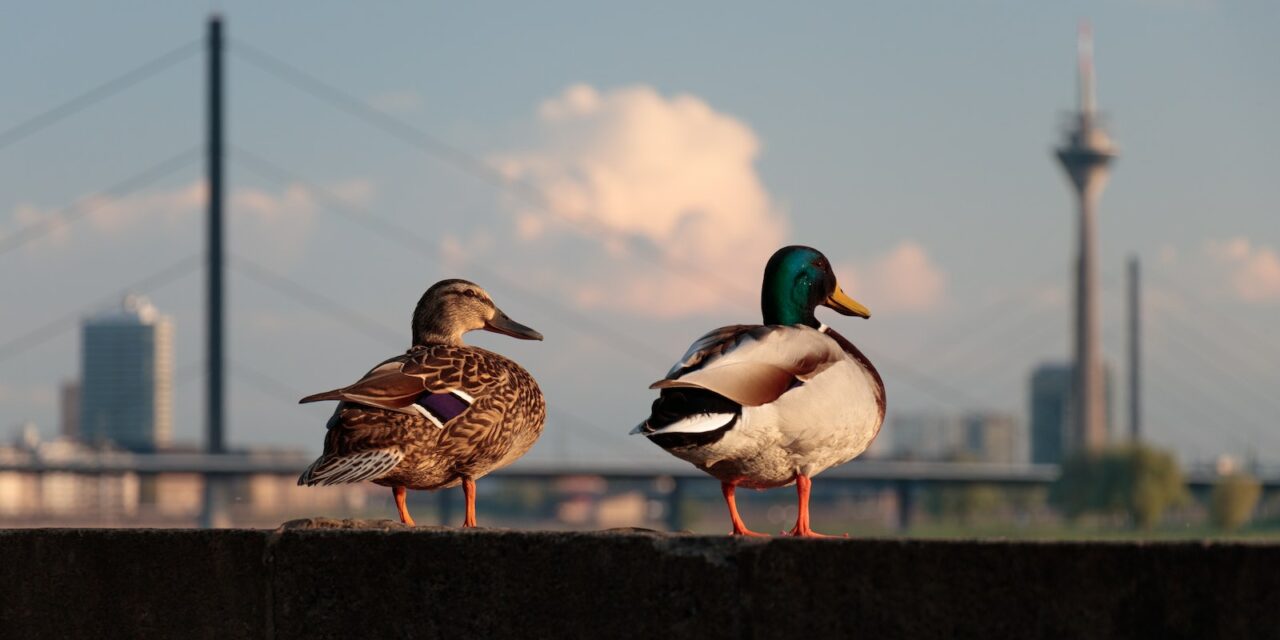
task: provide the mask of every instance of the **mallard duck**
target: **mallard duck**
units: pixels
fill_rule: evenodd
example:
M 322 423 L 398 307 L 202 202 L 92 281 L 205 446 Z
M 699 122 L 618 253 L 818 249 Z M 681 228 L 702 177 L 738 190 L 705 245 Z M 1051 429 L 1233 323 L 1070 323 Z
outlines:
M 849 461 L 865 451 L 881 429 L 887 402 L 883 382 L 875 367 L 852 343 L 816 319 L 814 312 L 820 304 L 845 315 L 869 318 L 870 311 L 841 291 L 828 259 L 814 248 L 790 245 L 775 252 L 765 267 L 761 300 L 764 324 L 723 326 L 697 339 L 664 378 L 649 387 L 661 390 L 648 419 L 633 429 L 676 456 L 691 463 L 720 480 L 735 535 L 761 535 L 748 529 L 738 513 L 734 495 L 737 486 L 761 489 L 797 484 L 799 514 L 791 535 L 817 536 L 810 527 L 808 504 L 812 478 L 823 470 Z
M 533 377 L 514 361 L 487 350 L 462 344 L 465 332 L 482 329 L 526 340 L 542 340 L 542 334 L 513 320 L 495 306 L 488 292 L 472 282 L 452 278 L 432 285 L 419 300 L 412 318 L 413 344 L 406 353 L 383 361 L 352 385 L 302 398 L 301 403 L 334 400 L 339 402 L 328 424 L 323 454 L 300 475 L 299 485 L 322 485 L 368 481 L 391 488 L 402 523 L 415 524 L 406 506 L 406 489 L 431 490 L 462 485 L 466 502 L 464 527 L 475 527 L 475 480 L 520 458 L 542 433 L 545 419 L 545 400 Z

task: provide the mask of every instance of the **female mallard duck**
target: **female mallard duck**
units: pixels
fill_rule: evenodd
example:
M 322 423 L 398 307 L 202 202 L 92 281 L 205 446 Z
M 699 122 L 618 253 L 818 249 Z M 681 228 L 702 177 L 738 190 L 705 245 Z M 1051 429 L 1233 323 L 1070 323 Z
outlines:
M 808 504 L 812 477 L 830 467 L 847 462 L 865 451 L 879 432 L 886 409 L 885 386 L 873 365 L 853 344 L 814 318 L 815 307 L 825 305 L 842 314 L 868 318 L 870 311 L 840 290 L 828 259 L 815 249 L 792 245 L 776 252 L 766 265 L 762 290 L 763 325 L 736 325 L 719 328 L 698 339 L 664 379 L 650 386 L 661 391 L 648 419 L 634 429 L 679 458 L 690 462 L 720 480 L 735 535 L 762 535 L 748 530 L 737 512 L 734 493 L 737 486 L 761 489 L 797 484 L 799 500 L 798 518 L 791 535 L 816 536 L 810 527 Z
M 462 344 L 463 333 L 483 329 L 521 339 L 542 340 L 541 334 L 512 320 L 494 305 L 488 293 L 468 280 L 441 280 L 425 292 L 418 303 L 412 319 L 413 345 L 405 354 L 384 361 L 351 386 L 302 398 L 301 403 L 329 400 L 340 401 L 329 420 L 323 453 L 298 479 L 299 485 L 321 485 L 369 481 L 392 488 L 402 523 L 414 525 L 405 502 L 406 489 L 430 490 L 463 485 L 466 502 L 465 527 L 475 527 L 475 480 L 518 459 L 529 450 L 542 431 L 545 419 L 545 401 L 533 377 L 516 363 L 493 352 Z

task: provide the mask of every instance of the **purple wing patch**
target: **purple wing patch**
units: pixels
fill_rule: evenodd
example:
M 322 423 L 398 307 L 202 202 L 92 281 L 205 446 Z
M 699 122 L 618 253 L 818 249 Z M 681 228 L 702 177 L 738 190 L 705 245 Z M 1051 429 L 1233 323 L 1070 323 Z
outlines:
M 438 428 L 443 428 L 445 424 L 465 411 L 470 407 L 470 402 L 454 392 L 436 393 L 427 393 L 420 394 L 413 407 L 434 423 Z

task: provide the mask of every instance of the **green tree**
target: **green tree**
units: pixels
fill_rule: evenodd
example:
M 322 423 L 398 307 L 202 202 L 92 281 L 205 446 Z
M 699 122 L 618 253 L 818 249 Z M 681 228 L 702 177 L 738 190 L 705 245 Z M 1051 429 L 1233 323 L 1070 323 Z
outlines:
M 1063 463 L 1061 476 L 1051 489 L 1050 499 L 1071 521 L 1087 513 L 1127 513 L 1135 524 L 1142 529 L 1149 529 L 1155 526 L 1168 508 L 1186 500 L 1187 492 L 1180 467 L 1172 455 L 1162 450 L 1143 446 L 1123 446 L 1078 455 Z
M 1261 495 L 1261 484 L 1256 478 L 1244 473 L 1237 473 L 1221 477 L 1215 485 L 1211 496 L 1210 511 L 1211 519 L 1215 527 L 1225 531 L 1234 531 L 1250 520 Z
M 943 519 L 956 521 L 966 526 L 974 525 L 981 517 L 986 517 L 1004 507 L 1007 502 L 1004 492 L 998 486 L 982 484 L 969 484 L 962 486 L 948 486 L 932 488 L 925 495 L 925 507 L 933 516 Z

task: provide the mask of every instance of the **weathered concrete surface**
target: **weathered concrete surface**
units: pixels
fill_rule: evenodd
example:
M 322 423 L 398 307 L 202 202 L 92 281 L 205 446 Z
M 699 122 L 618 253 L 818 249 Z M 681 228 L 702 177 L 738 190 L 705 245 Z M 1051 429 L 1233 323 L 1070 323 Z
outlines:
M 269 582 L 264 579 L 263 562 L 267 539 L 262 532 L 245 531 L 44 529 L 0 531 L 0 638 L 88 638 L 129 637 L 262 638 L 263 621 L 269 616 Z
M 691 638 L 1280 638 L 1280 546 L 1233 544 L 1026 543 L 871 540 L 750 540 L 631 531 L 576 533 L 411 529 L 389 522 L 309 521 L 270 531 L 108 530 L 0 530 L 0 637 L 365 638 L 584 638 Z

